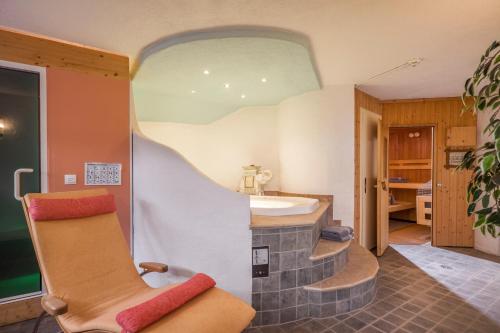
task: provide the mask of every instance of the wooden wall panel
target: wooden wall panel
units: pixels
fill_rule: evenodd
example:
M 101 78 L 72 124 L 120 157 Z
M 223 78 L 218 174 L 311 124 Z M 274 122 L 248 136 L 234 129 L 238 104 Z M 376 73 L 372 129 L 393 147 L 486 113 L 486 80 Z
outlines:
M 48 38 L 5 29 L 0 29 L 0 59 L 2 60 L 45 67 L 51 67 L 67 69 L 87 73 L 96 73 L 108 77 L 114 77 L 129 80 L 129 61 L 128 57 L 108 52 Z
M 403 160 L 426 159 L 432 159 L 432 127 L 401 127 L 399 128 L 389 128 L 389 160 Z M 389 169 L 389 177 L 403 177 L 408 179 L 408 182 L 424 183 L 431 180 L 431 170 L 427 169 L 421 169 L 393 170 Z M 417 132 L 421 135 L 417 138 L 410 138 L 408 134 Z
M 447 128 L 455 126 L 476 126 L 476 117 L 469 113 L 461 115 L 461 100 L 457 98 L 443 98 L 445 99 L 411 100 L 391 101 L 383 104 L 383 120 L 384 126 L 413 125 L 435 125 L 435 131 L 436 149 L 434 155 L 434 184 L 442 184 L 434 189 L 433 205 L 434 209 L 433 234 L 433 245 L 440 246 L 462 246 L 473 247 L 474 235 L 472 228 L 473 219 L 466 216 L 466 188 L 470 175 L 469 171 L 457 171 L 445 168 L 445 148 Z
M 383 111 L 381 102 L 376 98 L 365 93 L 359 89 L 355 88 L 355 138 L 355 178 L 354 201 L 355 199 L 354 208 L 354 228 L 355 238 L 359 243 L 360 225 L 360 110 L 362 108 L 381 115 Z
M 0 327 L 6 325 L 38 317 L 43 311 L 40 301 L 42 296 L 38 296 L 23 300 L 0 304 Z

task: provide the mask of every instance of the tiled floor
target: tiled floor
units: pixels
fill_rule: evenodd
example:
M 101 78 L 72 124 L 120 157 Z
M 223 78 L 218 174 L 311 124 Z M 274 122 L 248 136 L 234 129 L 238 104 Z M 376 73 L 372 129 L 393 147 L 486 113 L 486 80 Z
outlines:
M 247 333 L 303 333 L 364 332 L 408 332 L 412 333 L 429 332 L 444 333 L 451 332 L 491 333 L 500 332 L 500 258 L 486 255 L 472 249 L 433 248 L 428 245 L 392 245 L 383 257 L 379 259 L 381 269 L 379 275 L 376 297 L 373 303 L 353 313 L 320 320 L 307 320 L 296 323 L 255 329 L 247 329 Z M 26 322 L 19 324 L 0 328 L 0 333 L 28 332 L 33 322 Z M 56 333 L 56 327 L 48 320 L 42 333 Z

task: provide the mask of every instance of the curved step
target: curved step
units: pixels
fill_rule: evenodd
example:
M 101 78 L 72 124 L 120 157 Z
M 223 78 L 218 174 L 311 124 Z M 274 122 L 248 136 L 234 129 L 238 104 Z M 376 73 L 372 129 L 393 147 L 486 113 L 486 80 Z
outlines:
M 350 240 L 345 242 L 338 242 L 324 239 L 320 239 L 317 244 L 312 254 L 309 258 L 312 261 L 323 259 L 327 257 L 333 256 L 339 253 L 348 248 L 351 242 Z
M 348 256 L 348 261 L 343 270 L 335 273 L 335 275 L 331 277 L 304 287 L 305 289 L 315 291 L 333 291 L 339 289 L 351 288 L 375 278 L 379 269 L 378 261 L 372 253 L 359 245 L 351 242 L 349 249 Z

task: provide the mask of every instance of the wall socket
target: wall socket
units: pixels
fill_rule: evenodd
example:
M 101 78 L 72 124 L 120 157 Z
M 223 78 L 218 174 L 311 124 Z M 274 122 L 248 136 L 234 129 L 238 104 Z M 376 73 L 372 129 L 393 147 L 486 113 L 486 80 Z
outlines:
M 77 176 L 74 174 L 68 174 L 64 175 L 64 184 L 69 185 L 75 185 L 77 182 Z

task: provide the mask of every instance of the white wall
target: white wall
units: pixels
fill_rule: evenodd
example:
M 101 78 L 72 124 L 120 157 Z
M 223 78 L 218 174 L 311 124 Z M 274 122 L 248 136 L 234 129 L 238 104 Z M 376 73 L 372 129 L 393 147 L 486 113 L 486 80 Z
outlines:
M 343 225 L 353 226 L 354 208 L 354 85 L 343 85 L 326 87 L 320 91 L 316 91 L 289 98 L 279 105 L 278 118 L 278 131 L 281 189 L 285 192 L 313 194 L 334 194 L 334 219 L 341 219 Z
M 204 125 L 161 122 L 139 122 L 140 129 L 145 135 L 179 152 L 203 173 L 219 184 L 233 190 L 237 189 L 243 172 L 242 166 L 252 164 L 260 165 L 273 172 L 273 178 L 266 186 L 266 190 L 279 190 L 280 182 L 277 131 L 277 106 L 269 107 L 253 107 L 243 108 L 231 114 L 212 123 Z
M 169 264 L 169 274 L 150 274 L 145 277 L 148 283 L 155 287 L 184 280 L 196 272 L 202 272 L 212 276 L 220 287 L 250 302 L 251 294 L 251 242 L 249 197 L 221 187 L 200 173 L 181 156 L 171 149 L 148 139 L 137 133 L 133 134 L 133 183 L 134 259 L 136 263 L 147 261 L 163 262 Z
M 266 190 L 278 190 L 295 193 L 334 195 L 334 218 L 342 220 L 343 225 L 353 226 L 354 208 L 354 85 L 341 85 L 327 87 L 323 89 L 286 99 L 277 106 L 244 108 L 215 122 L 205 125 L 153 122 L 139 122 L 140 128 L 145 135 L 179 152 L 203 173 L 222 186 L 234 190 L 238 188 L 243 165 L 256 164 L 272 170 L 274 176 L 271 182 L 266 186 Z
M 480 230 L 475 230 L 475 243 L 474 247 L 479 250 L 488 253 L 500 256 L 500 237 L 494 238 L 487 233 L 486 235 L 483 235 Z M 484 129 L 488 123 L 491 115 L 487 113 L 482 112 L 478 112 L 477 117 L 477 141 L 478 147 L 485 143 L 488 138 L 483 132 Z M 496 231 L 498 234 L 500 228 L 497 228 Z

